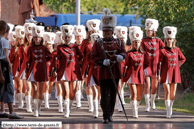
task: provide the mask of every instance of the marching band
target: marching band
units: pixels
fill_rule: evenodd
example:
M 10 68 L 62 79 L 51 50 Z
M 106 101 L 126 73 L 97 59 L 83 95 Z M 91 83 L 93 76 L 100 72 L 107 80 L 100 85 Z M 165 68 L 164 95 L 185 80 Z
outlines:
M 99 100 L 103 113 L 103 123 L 113 122 L 113 117 L 114 109 L 118 109 L 119 113 L 123 111 L 122 104 L 125 104 L 124 97 L 124 85 L 128 85 L 131 93 L 130 100 L 130 105 L 133 110 L 133 117 L 138 119 L 138 108 L 142 99 L 143 93 L 145 98 L 146 106 L 145 111 L 149 113 L 150 109 L 156 110 L 155 100 L 158 85 L 158 81 L 163 84 L 165 93 L 166 117 L 171 119 L 172 113 L 172 109 L 177 87 L 177 83 L 181 83 L 180 71 L 180 67 L 186 60 L 180 49 L 176 45 L 176 38 L 177 28 L 172 26 L 167 26 L 163 28 L 164 38 L 164 42 L 155 35 L 159 25 L 159 20 L 147 18 L 145 22 L 146 38 L 143 38 L 143 32 L 139 26 L 132 26 L 128 28 L 123 26 L 116 26 L 117 22 L 117 18 L 112 14 L 108 8 L 104 8 L 105 15 L 101 16 L 101 20 L 95 19 L 87 20 L 86 25 L 88 31 L 85 30 L 85 26 L 81 25 L 74 26 L 66 24 L 60 27 L 60 31 L 50 32 L 45 32 L 45 27 L 38 24 L 30 23 L 26 23 L 22 26 L 16 26 L 14 30 L 10 23 L 10 31 L 8 37 L 11 47 L 9 58 L 12 65 L 12 69 L 14 85 L 14 94 L 13 105 L 16 105 L 16 98 L 18 101 L 18 109 L 23 109 L 24 105 L 24 96 L 26 105 L 26 112 L 34 112 L 35 117 L 41 116 L 41 105 L 44 99 L 45 108 L 49 108 L 49 100 L 51 96 L 52 89 L 54 84 L 56 91 L 56 95 L 58 106 L 58 112 L 62 113 L 64 110 L 64 117 L 71 117 L 71 108 L 76 98 L 76 108 L 81 108 L 82 89 L 85 83 L 86 87 L 86 93 L 88 102 L 89 112 L 93 112 L 93 117 L 98 118 L 99 114 L 98 110 Z M 130 39 L 131 45 L 127 45 L 127 36 Z M 99 29 L 101 24 L 102 31 Z

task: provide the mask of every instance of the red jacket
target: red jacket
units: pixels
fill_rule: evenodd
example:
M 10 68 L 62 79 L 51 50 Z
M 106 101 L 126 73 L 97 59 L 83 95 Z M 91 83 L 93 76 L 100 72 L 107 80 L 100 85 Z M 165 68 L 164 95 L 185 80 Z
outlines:
M 103 42 L 102 44 L 106 53 L 107 58 L 111 60 L 111 69 L 115 79 L 120 79 L 122 78 L 121 71 L 121 67 L 120 62 L 117 62 L 115 54 L 116 55 L 121 55 L 125 58 L 127 55 L 124 44 L 122 40 L 112 39 L 108 41 L 106 41 L 103 39 L 102 38 Z M 99 80 L 112 79 L 112 77 L 108 69 L 108 67 L 103 65 L 103 61 L 105 58 L 105 57 L 100 44 L 99 42 L 95 41 L 95 42 L 92 49 L 91 58 L 93 62 L 101 66 L 99 72 Z
M 82 66 L 82 70 L 81 74 L 83 75 L 85 73 L 88 66 L 88 62 L 89 64 L 88 60 L 89 62 L 88 57 L 89 59 L 88 54 L 88 53 L 92 51 L 92 42 L 90 41 L 89 43 L 88 39 L 84 39 L 86 40 L 83 40 L 81 46 L 80 45 L 80 50 L 81 50 L 84 56 Z
M 145 51 L 147 58 L 148 56 L 149 64 L 149 69 L 147 69 L 148 75 L 152 77 L 156 77 L 157 75 L 157 66 L 159 59 L 159 49 L 165 46 L 164 45 L 164 44 L 161 39 L 157 38 L 143 38 L 141 44 L 142 49 Z
M 132 51 L 128 52 L 128 55 L 126 59 L 125 66 L 127 66 L 126 73 L 125 72 L 125 77 L 123 79 L 124 82 L 127 82 L 130 77 L 132 76 L 132 83 L 137 84 L 143 84 L 144 82 L 144 69 L 148 67 L 149 65 L 149 63 L 145 55 L 146 54 L 144 54 L 139 51 Z
M 11 47 L 10 53 L 9 56 L 10 61 L 12 64 L 12 68 L 13 78 L 16 74 L 17 69 L 19 66 L 19 52 L 17 52 L 19 51 L 15 52 L 15 47 Z
M 53 51 L 52 54 L 52 59 L 50 60 L 49 73 L 52 73 L 51 78 L 50 76 L 50 80 L 51 82 L 55 81 L 55 78 L 53 73 L 54 71 L 56 67 L 57 69 L 57 63 L 58 65 L 57 61 L 58 63 L 57 56 L 57 51 Z
M 66 76 L 68 81 L 71 81 L 82 80 L 81 72 L 80 70 L 80 66 L 79 62 L 83 59 L 83 55 L 76 44 L 73 44 L 67 45 L 64 44 L 62 45 L 57 46 L 57 56 L 58 62 L 57 79 L 58 81 L 61 80 L 62 77 L 65 71 L 66 71 Z
M 177 47 L 173 49 L 174 48 L 170 48 L 166 47 L 160 50 L 160 55 L 159 62 L 161 62 L 161 83 L 165 83 L 166 82 L 167 72 L 169 76 L 169 82 L 172 83 L 181 83 L 181 79 L 180 72 L 179 64 L 182 65 L 186 60 L 186 59 L 179 48 Z M 160 69 L 159 65 L 158 67 L 158 71 Z
M 28 49 L 27 47 L 25 51 L 24 49 L 24 45 L 20 45 L 19 48 L 18 52 L 19 50 L 20 67 L 20 71 L 19 76 L 20 77 L 23 71 L 26 70 L 26 66 L 27 54 L 27 49 Z
M 89 64 L 88 76 L 86 84 L 87 87 L 88 85 L 88 84 L 91 78 L 92 75 L 95 82 L 97 85 L 98 87 L 99 85 L 99 71 L 100 67 L 91 60 L 91 53 L 88 54 L 89 56 L 88 60 L 89 58 L 88 62 L 89 62 L 88 66 Z
M 26 66 L 30 65 L 29 66 L 29 71 L 26 76 L 28 77 L 26 78 L 28 78 L 32 71 L 32 69 L 34 73 L 33 73 L 35 81 L 38 82 L 43 82 L 48 81 L 47 63 L 47 62 L 51 60 L 52 56 L 49 50 L 46 46 L 42 45 L 38 45 L 40 46 L 32 46 L 28 48 L 27 55 L 27 59 Z

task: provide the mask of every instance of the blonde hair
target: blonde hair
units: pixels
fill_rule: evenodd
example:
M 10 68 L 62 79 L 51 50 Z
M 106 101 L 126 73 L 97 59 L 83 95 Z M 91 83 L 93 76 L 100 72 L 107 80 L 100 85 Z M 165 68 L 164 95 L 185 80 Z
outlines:
M 176 48 L 176 39 L 174 39 L 172 46 L 174 48 Z M 166 39 L 165 37 L 164 42 L 165 47 L 167 47 L 167 44 Z
M 44 45 L 48 48 L 48 45 L 52 45 L 52 44 L 48 43 L 45 41 L 45 44 Z M 49 48 L 49 51 L 52 53 L 55 50 L 53 48 L 51 49 Z M 53 46 L 52 46 L 53 47 Z

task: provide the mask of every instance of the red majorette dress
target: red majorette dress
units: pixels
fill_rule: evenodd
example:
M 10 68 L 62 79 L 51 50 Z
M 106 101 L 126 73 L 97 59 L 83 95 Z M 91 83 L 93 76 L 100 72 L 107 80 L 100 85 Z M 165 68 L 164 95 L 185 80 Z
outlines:
M 128 54 L 127 58 L 124 60 L 126 60 L 125 64 L 127 67 L 126 72 L 125 70 L 125 75 L 123 79 L 123 81 L 128 83 L 131 84 L 143 84 L 144 82 L 144 69 L 148 67 L 149 65 L 148 58 L 147 60 L 146 55 L 139 51 L 133 50 L 134 51 L 129 51 Z
M 88 66 L 89 66 L 88 72 L 87 75 L 88 73 L 88 78 L 86 84 L 87 87 L 95 86 L 99 86 L 99 71 L 100 67 L 91 60 L 91 53 L 92 52 L 88 53 L 88 62 L 89 62 Z
M 19 51 L 20 68 L 19 77 L 21 79 L 26 79 L 25 73 L 26 67 L 27 56 L 27 52 L 28 46 L 25 51 L 24 48 L 25 48 L 24 45 L 20 45 L 19 48 L 18 52 Z
M 56 77 L 54 76 L 53 72 L 56 72 L 56 69 L 58 64 L 57 55 L 57 51 L 56 50 L 52 52 L 52 59 L 50 60 L 49 73 L 50 80 L 49 81 L 53 82 L 57 81 Z
M 125 60 L 127 59 L 124 60 L 120 62 L 121 66 L 121 73 L 124 73 L 125 67 Z M 130 49 L 131 51 L 131 45 L 125 45 L 125 49 L 127 53 Z
M 9 57 L 10 61 L 13 65 L 12 66 L 13 77 L 16 77 L 16 73 L 19 66 L 19 52 L 15 50 L 15 46 L 12 46 L 10 52 Z
M 26 64 L 28 71 L 26 75 L 28 81 L 40 82 L 44 82 L 48 81 L 47 63 L 47 62 L 51 60 L 52 56 L 49 50 L 46 46 L 42 45 L 37 45 L 39 46 L 34 45 L 36 46 L 32 46 L 28 48 L 27 55 L 27 60 Z
M 104 48 L 104 50 L 108 59 L 110 59 L 110 66 L 112 70 L 114 78 L 117 79 L 121 79 L 122 77 L 121 69 L 121 65 L 119 61 L 118 63 L 115 55 L 122 55 L 124 58 L 128 56 L 127 55 L 124 44 L 122 40 L 120 40 L 112 38 L 108 40 L 102 39 L 104 41 L 102 41 L 103 43 L 102 44 Z M 91 58 L 93 62 L 101 66 L 103 66 L 103 61 L 105 58 L 105 57 L 100 44 L 98 41 L 95 41 L 95 42 L 92 49 Z M 108 69 L 108 67 L 100 67 L 99 74 L 99 80 L 112 79 L 112 77 Z
M 164 44 L 160 38 L 155 37 L 153 38 L 143 38 L 141 44 L 142 49 L 145 51 L 146 55 L 148 58 L 149 62 L 149 66 L 148 68 L 144 70 L 144 72 L 146 76 L 157 77 L 157 67 L 159 59 L 159 49 L 164 47 Z
M 160 49 L 160 55 L 159 62 L 161 62 L 161 83 L 181 83 L 181 78 L 179 64 L 182 65 L 186 60 L 186 59 L 182 53 L 179 47 L 173 48 L 165 47 L 162 49 Z M 159 66 L 158 70 L 160 68 Z
M 82 76 L 85 76 L 85 72 L 87 72 L 89 65 L 88 67 L 89 61 L 88 63 L 89 59 L 88 61 L 89 56 L 88 58 L 88 53 L 91 52 L 92 48 L 92 42 L 87 39 L 85 39 L 84 41 L 83 39 L 81 46 L 80 45 L 80 50 L 81 50 L 84 56 L 82 64 L 82 73 L 81 71 Z
M 74 44 L 68 44 L 70 45 L 62 44 L 57 46 L 57 58 L 58 62 L 57 75 L 57 81 L 75 81 L 82 80 L 81 72 L 80 70 L 80 66 L 79 62 L 83 59 L 83 54 L 78 47 L 78 45 Z

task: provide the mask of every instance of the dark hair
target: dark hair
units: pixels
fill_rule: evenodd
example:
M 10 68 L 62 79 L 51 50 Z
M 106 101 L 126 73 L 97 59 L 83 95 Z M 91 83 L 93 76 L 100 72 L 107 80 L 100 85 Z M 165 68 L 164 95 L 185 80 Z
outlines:
M 71 25 L 68 23 L 64 23 L 61 25 Z
M 3 31 L 7 25 L 7 24 L 4 20 L 0 20 L 0 31 Z
M 7 25 L 7 28 L 5 33 L 8 33 L 10 29 L 9 25 Z
M 35 46 L 35 41 L 33 40 L 34 36 L 32 39 L 32 46 Z M 43 45 L 43 38 L 41 36 L 42 41 L 41 39 L 40 45 Z

